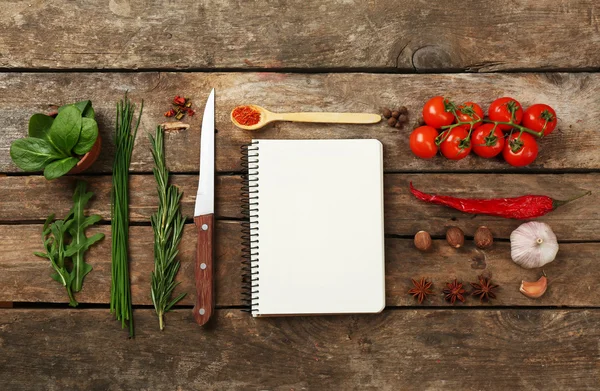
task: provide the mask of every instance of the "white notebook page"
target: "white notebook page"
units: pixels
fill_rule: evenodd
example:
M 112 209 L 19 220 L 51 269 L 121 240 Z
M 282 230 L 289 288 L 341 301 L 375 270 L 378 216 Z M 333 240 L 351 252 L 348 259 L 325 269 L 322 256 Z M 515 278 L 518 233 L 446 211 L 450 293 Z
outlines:
M 258 145 L 258 217 L 252 228 L 258 228 L 258 255 L 254 264 L 258 267 L 258 290 L 254 316 L 297 314 L 341 313 L 356 313 L 379 312 L 385 307 L 384 260 L 382 144 L 377 140 L 259 140 Z

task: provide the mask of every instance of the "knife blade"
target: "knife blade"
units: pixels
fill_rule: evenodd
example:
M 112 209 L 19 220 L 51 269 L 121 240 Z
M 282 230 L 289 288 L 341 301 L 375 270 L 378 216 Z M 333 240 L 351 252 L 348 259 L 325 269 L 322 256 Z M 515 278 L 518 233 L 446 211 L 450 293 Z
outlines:
M 195 321 L 200 325 L 206 324 L 212 315 L 214 306 L 213 287 L 214 229 L 214 199 L 215 165 L 215 91 L 213 88 L 206 103 L 202 123 L 200 145 L 200 158 L 199 181 L 195 205 L 194 220 L 198 233 L 197 240 L 195 271 L 196 298 L 193 313 Z

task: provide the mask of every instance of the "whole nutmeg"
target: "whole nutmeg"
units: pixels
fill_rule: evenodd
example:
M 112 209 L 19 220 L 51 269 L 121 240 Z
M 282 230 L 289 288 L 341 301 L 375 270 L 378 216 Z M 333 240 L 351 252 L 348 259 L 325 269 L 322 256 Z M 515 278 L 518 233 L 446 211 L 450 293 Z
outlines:
M 446 235 L 446 239 L 448 243 L 451 247 L 458 248 L 460 248 L 464 243 L 464 234 L 462 230 L 460 228 L 456 227 L 451 227 L 447 230 Z
M 474 242 L 477 247 L 481 249 L 487 249 L 493 245 L 493 236 L 491 230 L 485 226 L 480 226 L 476 231 L 474 235 Z
M 403 123 L 408 121 L 408 118 L 406 114 L 402 114 L 398 117 L 398 121 Z
M 397 119 L 393 117 L 390 117 L 387 122 L 389 126 L 393 127 L 394 126 L 396 125 L 397 121 Z
M 391 117 L 392 113 L 390 109 L 388 108 L 384 108 L 383 111 L 383 115 L 386 119 Z
M 430 234 L 425 231 L 420 231 L 415 235 L 414 240 L 415 247 L 421 251 L 428 251 L 432 246 L 432 240 Z
M 392 111 L 391 116 L 397 119 L 398 117 L 399 119 L 400 113 L 398 111 Z
M 406 106 L 401 106 L 398 110 L 398 111 L 401 115 L 404 114 L 404 115 L 408 114 L 408 110 Z

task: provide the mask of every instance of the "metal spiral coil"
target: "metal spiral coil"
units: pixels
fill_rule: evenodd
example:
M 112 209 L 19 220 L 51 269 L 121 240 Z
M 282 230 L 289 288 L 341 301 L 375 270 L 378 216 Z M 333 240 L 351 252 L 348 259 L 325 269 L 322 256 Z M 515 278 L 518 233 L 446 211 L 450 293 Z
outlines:
M 253 313 L 258 311 L 259 290 L 258 249 L 258 233 L 259 229 L 256 225 L 256 220 L 258 216 L 259 208 L 258 202 L 259 198 L 258 181 L 258 141 L 253 141 L 251 144 L 242 146 L 241 149 L 242 153 L 241 162 L 244 172 L 242 176 L 241 198 L 242 214 L 246 220 L 242 224 L 242 301 L 247 307 L 241 311 Z

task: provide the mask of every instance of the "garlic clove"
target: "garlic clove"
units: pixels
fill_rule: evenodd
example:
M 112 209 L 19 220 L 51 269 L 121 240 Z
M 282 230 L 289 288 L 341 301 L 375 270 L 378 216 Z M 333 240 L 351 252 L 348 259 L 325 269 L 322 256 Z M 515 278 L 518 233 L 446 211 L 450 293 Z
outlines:
M 538 298 L 542 296 L 546 292 L 547 286 L 547 277 L 543 276 L 538 279 L 538 280 L 534 282 L 522 281 L 519 291 L 529 298 Z

